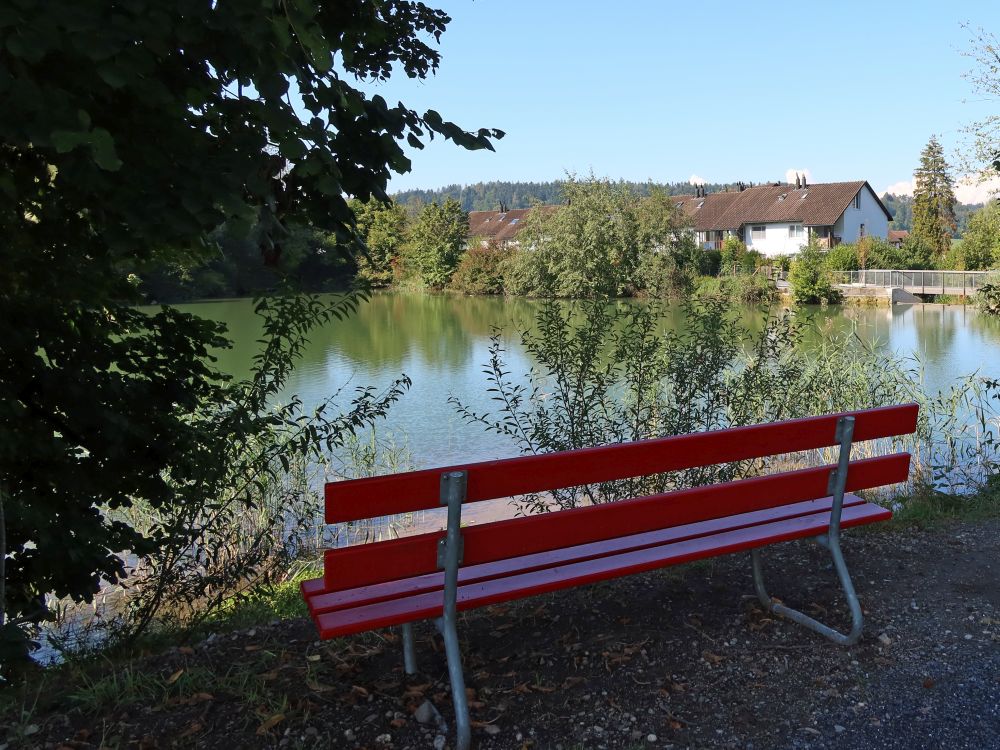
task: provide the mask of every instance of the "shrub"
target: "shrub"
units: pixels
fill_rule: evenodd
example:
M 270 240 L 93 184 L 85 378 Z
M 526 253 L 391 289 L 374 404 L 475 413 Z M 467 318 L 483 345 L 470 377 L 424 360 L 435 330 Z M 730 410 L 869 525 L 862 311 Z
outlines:
M 499 270 L 502 280 L 503 293 L 508 296 L 541 297 L 554 296 L 553 290 L 555 278 L 541 254 L 534 250 L 518 250 L 513 251 L 501 261 Z
M 462 257 L 448 285 L 456 291 L 470 295 L 497 295 L 504 293 L 503 263 L 512 256 L 513 251 L 503 246 L 492 243 L 486 247 L 476 245 L 470 248 Z
M 827 251 L 824 257 L 823 264 L 827 269 L 835 271 L 852 271 L 859 270 L 860 266 L 855 246 L 851 244 L 842 244 L 834 247 Z
M 720 255 L 720 273 L 727 274 L 733 273 L 735 269 L 742 265 L 742 260 L 747 252 L 746 246 L 739 238 L 734 235 L 729 235 L 724 240 Z
M 976 304 L 979 310 L 989 315 L 996 316 L 1000 316 L 1000 284 L 992 283 L 988 283 L 980 288 L 976 296 Z
M 722 254 L 720 250 L 705 250 L 700 257 L 698 271 L 701 275 L 716 276 L 720 273 L 722 260 Z
M 830 273 L 824 266 L 824 257 L 816 244 L 811 242 L 802 249 L 791 265 L 789 276 L 789 280 L 796 303 L 803 304 L 833 303 L 839 301 L 840 295 L 831 282 Z
M 660 298 L 676 297 L 686 293 L 690 290 L 693 284 L 693 280 L 691 271 L 680 266 L 672 256 L 658 252 L 651 252 L 646 254 L 641 258 L 637 272 L 637 280 L 640 288 L 646 291 L 649 296 Z
M 765 276 L 754 274 L 740 274 L 735 276 L 701 277 L 698 281 L 696 292 L 697 297 L 706 298 L 723 299 L 735 304 L 754 305 L 769 303 L 773 302 L 777 296 L 777 290 Z

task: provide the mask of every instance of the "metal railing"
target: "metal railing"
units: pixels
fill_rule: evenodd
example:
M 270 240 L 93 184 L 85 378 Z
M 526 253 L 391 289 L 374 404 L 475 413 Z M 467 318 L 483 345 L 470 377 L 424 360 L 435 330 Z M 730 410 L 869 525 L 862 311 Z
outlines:
M 872 270 L 838 272 L 838 282 L 845 285 L 901 288 L 912 293 L 969 295 L 975 293 L 985 284 L 1000 281 L 1000 271 L 949 271 L 927 270 L 890 270 L 874 269 Z

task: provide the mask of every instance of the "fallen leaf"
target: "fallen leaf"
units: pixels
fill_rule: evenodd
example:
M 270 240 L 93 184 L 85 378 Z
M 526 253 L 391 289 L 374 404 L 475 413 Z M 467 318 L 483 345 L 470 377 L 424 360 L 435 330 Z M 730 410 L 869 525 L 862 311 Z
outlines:
M 195 651 L 193 647 L 187 646 L 182 646 L 178 648 L 178 653 L 185 655 L 194 655 Z
M 203 724 L 199 722 L 194 722 L 190 724 L 180 736 L 182 738 L 187 738 L 203 729 Z
M 704 651 L 702 655 L 705 660 L 714 665 L 724 661 L 725 657 L 719 655 L 709 651 Z
M 285 720 L 285 715 L 281 712 L 270 717 L 259 726 L 257 730 L 257 735 L 263 735 L 267 733 L 278 724 Z
M 406 725 L 406 720 L 402 718 L 396 718 L 398 719 L 393 719 L 390 723 L 391 726 L 398 729 Z
M 178 670 L 168 677 L 166 681 L 166 685 L 171 685 L 175 683 L 182 676 L 186 669 L 183 668 Z
M 924 688 L 929 689 L 933 687 L 935 683 L 934 679 L 930 677 L 926 677 L 922 684 Z
M 257 651 L 261 649 L 261 645 L 256 645 L 250 644 L 252 645 L 247 645 L 244 647 L 244 651 L 247 652 L 252 652 Z
M 312 654 L 306 656 L 306 660 L 312 662 L 317 662 L 321 660 L 321 655 L 319 654 Z

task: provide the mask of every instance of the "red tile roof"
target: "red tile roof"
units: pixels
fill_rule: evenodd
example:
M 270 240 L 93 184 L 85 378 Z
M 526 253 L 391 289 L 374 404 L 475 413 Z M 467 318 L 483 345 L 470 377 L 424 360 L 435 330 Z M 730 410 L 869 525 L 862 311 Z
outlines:
M 797 189 L 793 186 L 781 185 L 767 185 L 748 188 L 740 192 L 711 193 L 703 197 L 675 196 L 676 202 L 682 204 L 682 210 L 692 219 L 695 229 L 701 231 L 736 230 L 745 225 L 754 223 L 799 222 L 811 226 L 826 226 L 835 224 L 860 190 L 869 185 L 864 181 L 816 184 Z M 873 195 L 890 221 L 892 218 L 873 190 Z
M 556 209 L 559 206 L 541 206 L 534 208 L 509 210 L 505 212 L 497 211 L 469 211 L 469 237 L 475 237 L 502 242 L 513 240 L 523 227 L 523 222 L 532 211 L 539 210 L 548 212 Z

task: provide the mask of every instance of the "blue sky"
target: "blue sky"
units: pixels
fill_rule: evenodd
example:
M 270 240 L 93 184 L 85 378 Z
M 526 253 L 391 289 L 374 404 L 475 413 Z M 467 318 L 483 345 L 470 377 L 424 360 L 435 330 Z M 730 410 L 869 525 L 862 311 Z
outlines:
M 952 162 L 962 139 L 962 126 L 1000 107 L 1000 102 L 976 101 L 963 73 L 970 69 L 970 33 L 962 23 L 1000 33 L 1000 2 L 989 0 L 885 2 L 814 2 L 642 2 L 631 0 L 592 2 L 427 0 L 454 18 L 441 42 L 442 64 L 436 76 L 421 82 L 404 77 L 367 89 L 419 110 L 430 107 L 466 128 L 497 127 L 508 133 L 493 152 L 469 153 L 439 139 L 422 152 L 410 149 L 413 172 L 393 178 L 390 191 L 493 180 L 548 180 L 561 178 L 567 170 L 629 180 L 679 181 L 695 175 L 713 182 L 783 180 L 788 169 L 808 170 L 814 182 L 867 179 L 877 191 L 909 179 L 930 134 L 938 133 Z

